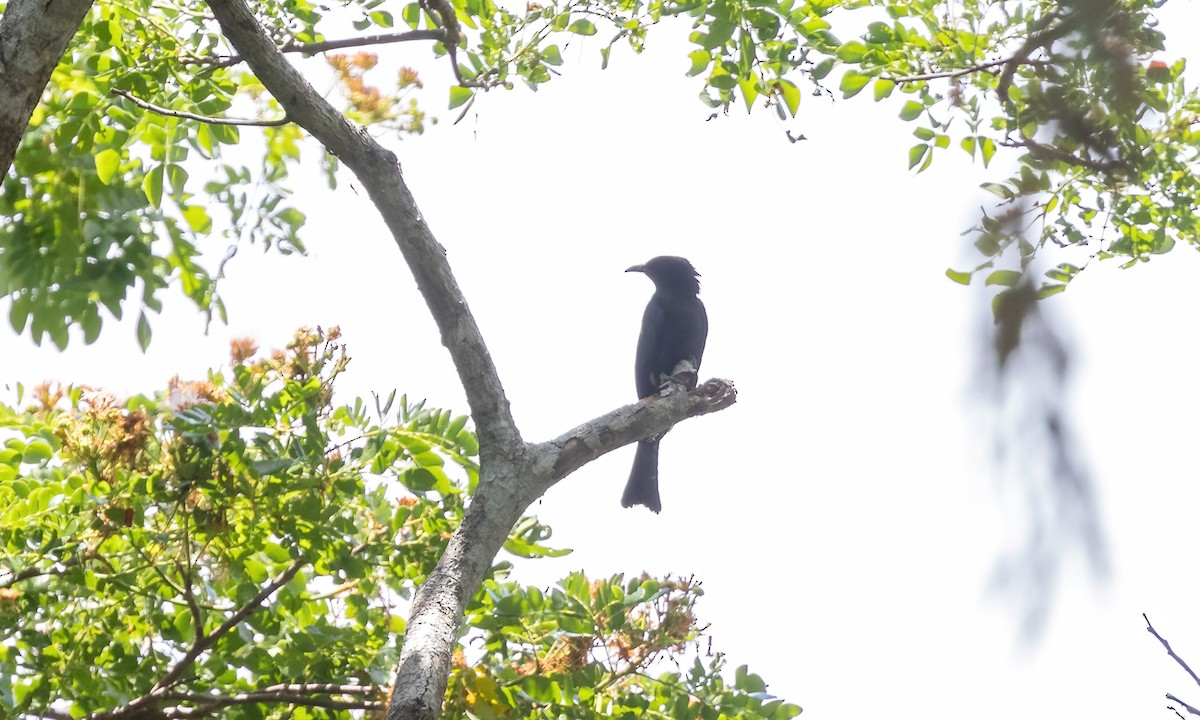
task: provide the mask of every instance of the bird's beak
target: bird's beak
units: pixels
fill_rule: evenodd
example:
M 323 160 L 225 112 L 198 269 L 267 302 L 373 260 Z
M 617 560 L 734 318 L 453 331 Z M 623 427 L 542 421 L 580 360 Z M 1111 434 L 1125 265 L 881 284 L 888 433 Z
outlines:
M 625 272 L 640 272 L 644 273 L 646 268 L 645 269 L 645 265 L 635 265 L 628 268 Z

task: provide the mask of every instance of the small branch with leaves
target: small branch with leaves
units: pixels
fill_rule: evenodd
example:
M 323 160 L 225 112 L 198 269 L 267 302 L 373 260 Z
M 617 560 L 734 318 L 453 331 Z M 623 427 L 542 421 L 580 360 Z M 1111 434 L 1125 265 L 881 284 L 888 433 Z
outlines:
M 262 127 L 277 127 L 289 124 L 291 121 L 286 115 L 282 118 L 273 120 L 263 120 L 222 118 L 202 115 L 163 107 L 138 98 L 127 91 L 117 88 L 111 88 L 110 94 L 126 99 L 138 107 L 163 116 L 194 120 L 208 124 L 217 125 L 228 125 Z
M 258 594 L 235 611 L 218 627 L 205 635 L 198 627 L 196 637 L 188 651 L 158 680 L 150 691 L 117 708 L 91 713 L 82 720 L 131 720 L 142 717 L 147 712 L 158 710 L 159 717 L 191 717 L 190 711 L 172 716 L 164 714 L 159 705 L 174 698 L 179 699 L 180 693 L 172 693 L 171 689 L 178 684 L 200 655 L 215 645 L 217 641 L 232 630 L 263 604 L 274 592 L 287 583 L 307 564 L 308 560 L 298 559 L 266 585 Z

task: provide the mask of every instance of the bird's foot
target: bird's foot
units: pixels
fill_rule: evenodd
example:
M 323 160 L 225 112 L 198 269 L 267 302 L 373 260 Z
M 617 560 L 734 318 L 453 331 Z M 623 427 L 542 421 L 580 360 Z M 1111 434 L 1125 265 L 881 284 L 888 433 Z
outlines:
M 677 385 L 688 391 L 696 389 L 698 381 L 698 371 L 694 364 L 686 358 L 675 365 L 670 376 L 664 378 L 664 382 L 660 386 L 660 394 L 672 386 Z

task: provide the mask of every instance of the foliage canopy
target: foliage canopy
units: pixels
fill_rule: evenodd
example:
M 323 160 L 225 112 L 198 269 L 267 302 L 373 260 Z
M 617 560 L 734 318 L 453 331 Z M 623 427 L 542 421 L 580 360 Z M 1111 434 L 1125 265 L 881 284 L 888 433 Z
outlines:
M 933 0 L 567 0 L 514 7 L 485 0 L 425 0 L 398 6 L 379 0 L 346 0 L 335 10 L 307 0 L 256 3 L 257 14 L 283 51 L 298 56 L 324 54 L 343 91 L 347 115 L 377 132 L 420 133 L 429 120 L 417 104 L 421 76 L 409 67 L 389 79 L 375 77 L 376 57 L 366 52 L 340 56 L 334 51 L 390 43 L 424 43 L 456 72 L 448 107 L 468 107 L 490 89 L 541 85 L 562 72 L 563 47 L 574 38 L 598 35 L 604 64 L 619 43 L 640 52 L 657 26 L 673 21 L 692 24 L 686 72 L 702 79 L 701 101 L 715 109 L 764 107 L 786 119 L 799 113 L 803 95 L 869 96 L 896 105 L 900 120 L 916 124 L 907 162 L 922 172 L 938 153 L 954 146 L 987 164 L 1005 150 L 1018 160 L 1016 172 L 985 185 L 999 198 L 977 229 L 982 262 L 970 272 L 948 271 L 958 283 L 1000 263 L 1008 267 L 987 274 L 987 283 L 1012 288 L 1036 252 L 1046 249 L 1053 264 L 1040 294 L 1056 293 L 1093 259 L 1115 258 L 1129 265 L 1169 250 L 1177 243 L 1200 244 L 1193 208 L 1197 198 L 1197 93 L 1184 82 L 1185 62 L 1160 59 L 1165 37 L 1150 0 L 970 0 L 949 4 Z M 302 249 L 303 212 L 288 201 L 287 174 L 300 157 L 302 136 L 223 37 L 205 5 L 177 0 L 97 0 L 55 73 L 4 183 L 0 217 L 0 295 L 11 299 L 12 328 L 64 348 L 74 325 L 92 342 L 108 316 L 139 312 L 138 338 L 144 346 L 151 336 L 147 313 L 159 310 L 166 288 L 174 287 L 207 313 L 225 314 L 217 289 L 222 252 L 248 242 L 288 252 Z M 238 148 L 250 122 L 265 141 L 256 160 Z M 1015 246 L 1017 271 L 1000 257 Z
M 382 717 L 408 601 L 427 577 L 463 516 L 464 499 L 478 481 L 477 442 L 463 418 L 394 397 L 373 407 L 333 404 L 334 382 L 348 360 L 336 333 L 304 330 L 285 351 L 258 358 L 246 342 L 235 343 L 232 365 L 201 382 L 173 382 L 164 393 L 121 401 L 99 390 L 41 385 L 24 411 L 0 406 L 0 667 L 0 705 L 29 718 L 321 718 Z M 506 579 L 511 563 L 498 562 L 468 606 L 447 692 L 447 717 L 600 718 L 623 713 L 785 719 L 800 709 L 768 695 L 762 680 L 742 667 L 724 680 L 725 659 L 702 646 L 703 629 L 692 610 L 702 591 L 694 579 L 566 576 L 554 589 L 521 586 Z M 512 529 L 505 547 L 511 555 L 530 557 L 565 554 L 544 544 L 551 530 L 527 516 Z M 663 668 L 668 656 L 684 667 Z

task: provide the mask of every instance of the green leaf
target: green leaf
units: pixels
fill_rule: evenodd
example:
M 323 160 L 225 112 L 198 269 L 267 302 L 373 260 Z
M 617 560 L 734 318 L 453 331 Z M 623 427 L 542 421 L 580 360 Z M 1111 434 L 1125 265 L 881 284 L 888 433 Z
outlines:
M 595 25 L 590 19 L 582 18 L 570 24 L 566 29 L 570 32 L 585 36 L 590 36 L 596 34 L 597 30 Z
M 896 86 L 895 82 L 886 78 L 877 78 L 874 84 L 874 98 L 877 102 L 891 95 Z
M 858 63 L 865 55 L 868 49 L 866 45 L 859 41 L 854 40 L 841 45 L 835 52 L 836 57 L 846 63 Z
M 450 89 L 450 96 L 449 109 L 453 109 L 462 105 L 472 99 L 474 95 L 474 90 L 459 86 L 452 86 Z
M 172 163 L 165 166 L 166 174 L 170 186 L 176 194 L 183 194 L 186 182 L 188 175 L 185 169 L 182 166 Z
M 121 159 L 121 153 L 111 147 L 96 154 L 94 160 L 98 178 L 103 184 L 108 185 L 119 168 Z
M 752 111 L 753 107 L 753 103 L 759 94 L 757 88 L 757 79 L 753 77 L 738 81 L 738 85 L 743 97 L 748 113 Z
M 688 56 L 691 61 L 691 66 L 687 72 L 688 76 L 696 76 L 702 73 L 708 68 L 712 61 L 712 57 L 711 53 L 703 49 L 699 49 L 691 52 Z
M 854 96 L 866 86 L 871 78 L 854 70 L 848 70 L 843 76 L 839 85 L 839 89 L 843 92 L 843 98 L 849 98 Z
M 909 168 L 910 170 L 917 166 L 925 157 L 929 150 L 929 146 L 924 144 L 913 145 L 908 154 L 909 162 Z
M 739 82 L 739 84 L 751 75 L 757 55 L 757 47 L 754 41 L 751 33 L 743 29 L 739 34 L 739 70 L 742 78 Z
M 142 189 L 151 205 L 156 208 L 161 207 L 163 192 L 163 180 L 164 170 L 163 165 L 159 164 L 152 168 L 143 178 Z
M 53 448 L 43 440 L 35 439 L 25 446 L 22 458 L 22 463 L 35 464 L 49 460 L 54 454 Z
M 142 351 L 145 352 L 151 340 L 151 329 L 148 320 L 144 311 L 140 311 L 136 330 L 137 340 Z
M 947 277 L 956 282 L 963 285 L 969 285 L 972 278 L 972 273 L 968 272 L 956 271 L 952 269 L 948 268 L 945 273 Z
M 785 79 L 781 79 L 776 82 L 776 86 L 791 116 L 795 118 L 800 102 L 800 89 L 793 83 Z
M 721 90 L 730 90 L 737 85 L 737 81 L 734 76 L 726 74 L 714 74 L 709 80 L 710 85 Z
M 992 182 L 982 183 L 980 187 L 1003 199 L 1007 200 L 1012 199 L 1015 195 L 1014 191 L 1005 184 Z
M 1037 296 L 1039 300 L 1062 292 L 1067 288 L 1067 284 L 1051 284 L 1047 283 L 1037 290 Z
M 265 581 L 268 577 L 268 573 L 265 565 L 256 559 L 251 558 L 247 558 L 244 563 L 244 569 L 251 580 L 257 584 Z
M 22 333 L 25 327 L 32 309 L 32 302 L 30 296 L 27 292 L 23 292 L 13 298 L 10 310 L 10 323 L 14 331 L 18 334 Z
M 819 63 L 813 68 L 812 75 L 813 79 L 820 80 L 826 77 L 839 62 L 836 58 L 827 58 Z
M 420 5 L 414 2 L 407 5 L 402 9 L 401 15 L 403 20 L 412 29 L 416 30 L 419 26 L 421 15 Z
M 549 45 L 541 50 L 541 57 L 544 62 L 549 65 L 558 66 L 562 65 L 563 61 L 560 51 L 557 45 Z
M 182 213 L 185 221 L 192 231 L 198 233 L 205 233 L 211 230 L 212 225 L 212 221 L 205 207 L 197 205 L 192 205 L 185 208 Z
M 989 275 L 985 281 L 985 285 L 989 286 L 998 285 L 1011 288 L 1016 287 L 1019 283 L 1022 276 L 1021 272 L 1013 270 L 996 270 Z
M 983 161 L 985 167 L 987 166 L 997 150 L 995 144 L 990 138 L 982 137 L 980 139 L 980 148 Z
M 378 26 L 386 28 L 391 28 L 394 23 L 393 17 L 390 12 L 382 11 L 374 11 L 368 14 L 372 21 Z
M 899 114 L 900 120 L 909 121 L 916 119 L 925 109 L 924 105 L 918 102 L 910 100 L 905 103 Z

